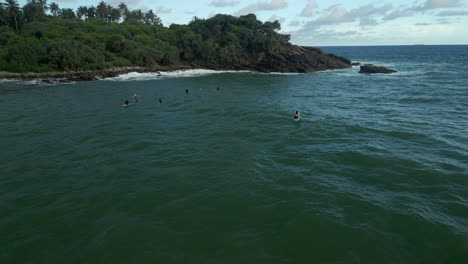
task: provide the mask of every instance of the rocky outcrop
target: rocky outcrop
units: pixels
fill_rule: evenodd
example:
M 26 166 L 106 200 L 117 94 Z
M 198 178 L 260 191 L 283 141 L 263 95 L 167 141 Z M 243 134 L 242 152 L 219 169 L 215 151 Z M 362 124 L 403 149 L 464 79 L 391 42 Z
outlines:
M 254 65 L 250 65 L 257 71 L 270 72 L 293 72 L 302 73 L 320 71 L 334 69 L 342 69 L 351 67 L 351 61 L 345 58 L 337 56 L 333 54 L 326 54 L 320 49 L 309 47 L 303 47 L 289 44 L 287 45 L 279 46 L 268 51 L 264 57 Z
M 371 74 L 376 73 L 385 73 L 383 74 L 393 73 L 397 72 L 397 71 L 385 68 L 386 67 L 382 67 L 376 66 L 372 64 L 367 64 L 360 66 L 360 70 L 359 73 Z
M 362 64 L 359 62 L 352 62 L 351 65 L 354 66 L 359 66 Z
M 38 79 L 47 82 L 85 81 L 89 81 L 118 76 L 118 75 L 130 72 L 153 72 L 198 69 L 203 68 L 217 70 L 247 70 L 263 72 L 283 72 L 304 73 L 335 69 L 351 68 L 351 62 L 349 59 L 331 54 L 327 54 L 318 48 L 295 46 L 297 45 L 287 44 L 270 49 L 257 59 L 249 58 L 245 58 L 242 63 L 228 65 L 208 64 L 157 65 L 150 67 L 123 67 L 89 71 L 46 72 L 44 73 L 20 73 L 0 72 L 0 79 L 10 78 L 13 79 Z

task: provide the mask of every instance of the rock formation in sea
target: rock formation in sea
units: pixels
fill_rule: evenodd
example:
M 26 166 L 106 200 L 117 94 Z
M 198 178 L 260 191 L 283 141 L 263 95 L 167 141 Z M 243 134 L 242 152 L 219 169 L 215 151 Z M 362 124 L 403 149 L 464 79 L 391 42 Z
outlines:
M 398 71 L 393 70 L 383 67 L 376 66 L 372 64 L 365 64 L 361 66 L 360 65 L 360 69 L 359 73 L 371 74 L 376 73 L 383 73 L 387 74 L 390 73 L 394 73 Z
M 289 44 L 280 46 L 279 46 L 268 51 L 264 57 L 258 62 L 253 64 L 252 68 L 257 71 L 268 72 L 293 72 L 302 73 L 336 69 L 351 68 L 351 62 L 349 59 L 331 54 L 327 54 L 318 48 L 297 46 L 295 45 Z

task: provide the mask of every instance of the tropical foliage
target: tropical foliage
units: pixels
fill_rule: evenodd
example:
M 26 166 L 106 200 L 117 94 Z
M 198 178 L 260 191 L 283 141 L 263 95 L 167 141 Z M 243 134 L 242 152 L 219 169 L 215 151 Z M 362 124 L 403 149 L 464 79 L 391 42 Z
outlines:
M 200 19 L 195 16 L 188 25 L 173 24 L 168 27 L 163 26 L 160 18 L 152 11 L 130 10 L 123 2 L 115 8 L 102 1 L 96 6 L 80 6 L 76 10 L 59 7 L 57 3 L 48 4 L 45 0 L 30 0 L 21 8 L 15 0 L 4 0 L 0 5 L 0 70 L 15 72 L 35 71 L 33 72 L 90 70 L 124 66 L 148 66 L 178 64 L 197 64 L 202 66 L 231 65 L 240 65 L 261 58 L 267 50 L 279 44 L 283 44 L 289 42 L 289 36 L 277 33 L 280 28 L 279 21 L 262 23 L 253 14 L 237 17 L 226 15 L 217 15 L 208 19 Z

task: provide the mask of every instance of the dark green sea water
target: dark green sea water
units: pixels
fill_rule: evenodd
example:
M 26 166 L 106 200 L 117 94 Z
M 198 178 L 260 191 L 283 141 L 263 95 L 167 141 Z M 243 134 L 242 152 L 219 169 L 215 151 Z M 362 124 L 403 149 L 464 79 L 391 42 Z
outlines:
M 368 62 L 398 70 L 396 75 L 360 75 L 357 68 L 308 74 L 209 73 L 202 71 L 156 75 L 130 74 L 110 80 L 71 84 L 42 85 L 32 82 L 0 81 L 0 263 L 364 263 L 468 263 L 468 46 L 402 46 L 396 47 L 325 47 L 324 50 L 362 62 Z M 126 108 L 119 105 L 135 92 L 141 96 L 142 102 Z M 298 123 L 291 119 L 296 109 L 304 117 Z M 158 97 L 164 97 L 163 105 L 158 103 Z

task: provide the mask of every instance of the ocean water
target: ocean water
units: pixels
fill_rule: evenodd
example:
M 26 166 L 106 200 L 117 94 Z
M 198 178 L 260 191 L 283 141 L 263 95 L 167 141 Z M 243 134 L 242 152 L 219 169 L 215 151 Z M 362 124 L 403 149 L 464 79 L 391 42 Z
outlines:
M 0 263 L 468 263 L 468 46 L 390 46 L 386 47 L 321 47 L 326 51 L 364 63 L 371 63 L 397 70 L 395 75 L 358 75 L 359 68 L 304 74 L 264 74 L 248 72 L 214 72 L 205 70 L 155 74 L 132 73 L 106 80 L 80 83 L 48 85 L 10 80 L 0 81 L 0 210 Z M 135 93 L 141 96 L 141 101 L 129 107 L 121 107 L 122 102 Z M 295 123 L 292 118 L 295 111 L 301 112 L 302 120 Z

